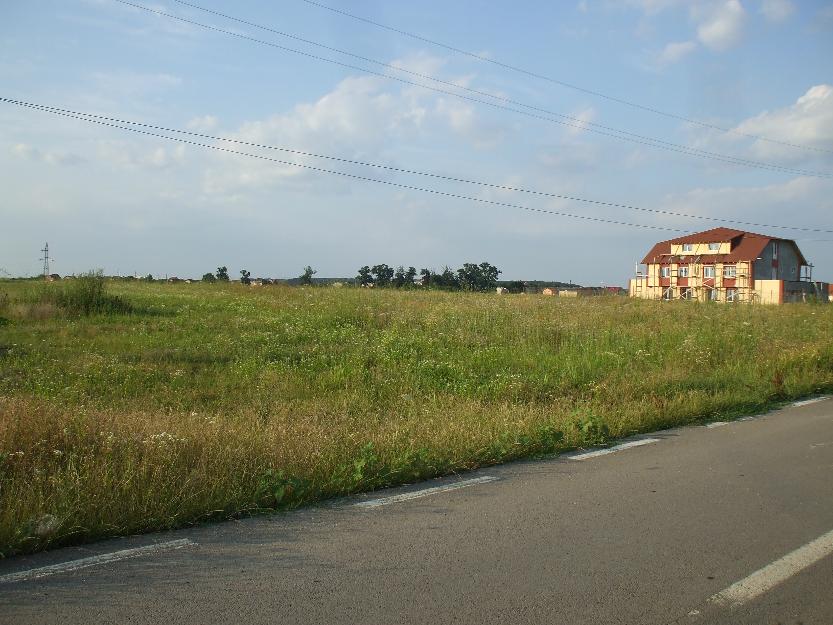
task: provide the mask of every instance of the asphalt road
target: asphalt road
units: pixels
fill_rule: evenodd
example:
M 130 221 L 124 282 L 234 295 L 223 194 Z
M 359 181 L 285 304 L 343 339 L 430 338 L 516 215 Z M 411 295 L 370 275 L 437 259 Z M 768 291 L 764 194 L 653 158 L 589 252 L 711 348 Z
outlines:
M 654 434 L 656 441 L 605 455 L 515 463 L 453 478 L 364 496 L 293 513 L 162 534 L 122 539 L 0 562 L 0 623 L 343 623 L 390 623 L 739 624 L 831 625 L 833 613 L 833 400 L 824 400 L 717 427 L 691 427 Z M 65 573 L 40 568 L 150 545 L 162 545 L 119 562 L 83 561 L 89 567 Z M 449 485 L 459 488 L 425 494 L 423 490 Z M 375 501 L 400 494 L 422 497 Z M 370 500 L 387 505 L 356 506 Z

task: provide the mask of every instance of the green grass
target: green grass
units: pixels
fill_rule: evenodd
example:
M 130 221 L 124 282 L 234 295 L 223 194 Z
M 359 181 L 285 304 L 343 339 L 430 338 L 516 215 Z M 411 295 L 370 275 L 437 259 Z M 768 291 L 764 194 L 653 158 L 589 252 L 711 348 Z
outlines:
M 208 520 L 296 506 L 326 498 L 504 461 L 604 443 L 620 436 L 757 411 L 787 399 L 833 389 L 833 305 L 794 305 L 779 307 L 646 302 L 623 298 L 563 299 L 539 296 L 350 289 L 111 283 L 101 295 L 125 307 L 79 310 L 60 306 L 32 307 L 24 283 L 0 282 L 0 553 L 8 555 L 109 536 L 177 527 Z M 42 288 L 67 289 L 61 283 Z

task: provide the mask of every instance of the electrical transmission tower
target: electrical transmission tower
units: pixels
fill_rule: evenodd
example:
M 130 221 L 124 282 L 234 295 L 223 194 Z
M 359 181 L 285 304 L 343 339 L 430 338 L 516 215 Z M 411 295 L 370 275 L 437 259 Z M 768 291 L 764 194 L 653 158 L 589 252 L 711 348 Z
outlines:
M 50 275 L 50 260 L 55 260 L 50 258 L 49 253 L 49 247 L 47 242 L 44 247 L 41 251 L 44 256 L 39 260 L 43 260 L 43 273 L 44 279 L 48 280 Z

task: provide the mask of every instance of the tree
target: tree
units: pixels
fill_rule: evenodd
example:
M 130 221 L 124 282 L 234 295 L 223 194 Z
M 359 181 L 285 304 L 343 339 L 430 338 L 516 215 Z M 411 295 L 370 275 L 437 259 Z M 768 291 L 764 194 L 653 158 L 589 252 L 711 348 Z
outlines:
M 389 285 L 394 276 L 394 270 L 385 264 L 380 264 L 371 268 L 371 271 L 374 276 L 374 282 L 377 287 L 385 287 Z
M 394 288 L 402 288 L 405 284 L 405 272 L 404 267 L 400 265 L 396 270 L 394 274 L 393 283 Z
M 370 266 L 363 266 L 358 270 L 358 274 L 356 279 L 360 286 L 366 287 L 373 282 Z
M 153 274 L 148 274 L 145 278 L 148 282 L 152 282 L 154 279 L 152 275 Z
M 214 283 L 218 280 L 217 279 L 214 274 L 210 273 L 205 273 L 202 278 L 202 281 L 208 283 Z
M 452 269 L 447 266 L 445 266 L 442 272 L 433 275 L 432 280 L 432 284 L 442 289 L 455 290 L 461 287 L 458 278 Z
M 426 268 L 422 268 L 419 273 L 421 277 L 421 284 L 423 287 L 427 287 L 431 286 L 432 278 L 432 272 Z
M 413 288 L 416 276 L 417 276 L 417 271 L 414 267 L 410 266 L 405 273 L 405 284 L 406 288 Z
M 473 263 L 465 263 L 462 268 L 457 270 L 457 279 L 461 288 L 465 290 L 474 291 L 487 291 L 495 288 L 498 276 L 501 272 L 495 267 L 487 262 L 483 262 L 478 265 Z
M 244 269 L 240 270 L 241 277 L 240 282 L 244 285 L 248 285 L 251 283 L 250 272 Z
M 312 284 L 312 276 L 318 272 L 308 265 L 304 269 L 302 274 L 299 278 L 301 284 L 308 286 Z
M 229 278 L 228 271 L 226 266 L 222 266 L 217 268 L 216 277 L 217 280 L 223 282 L 228 282 Z

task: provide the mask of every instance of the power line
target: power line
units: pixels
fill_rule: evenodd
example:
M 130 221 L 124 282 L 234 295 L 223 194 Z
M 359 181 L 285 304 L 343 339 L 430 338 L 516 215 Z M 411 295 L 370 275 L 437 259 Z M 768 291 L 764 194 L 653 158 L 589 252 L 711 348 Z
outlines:
M 707 151 L 582 120 L 521 103 L 516 104 L 532 110 L 524 110 L 452 91 L 415 82 L 407 79 L 332 59 L 206 24 L 125 0 L 113 0 L 118 3 L 205 29 L 323 62 L 354 70 L 472 102 L 478 103 L 497 109 L 517 113 L 528 117 L 582 130 L 632 143 L 696 157 L 738 165 L 796 175 L 824 178 L 833 178 L 833 174 L 824 172 L 804 170 Z M 425 78 L 483 95 L 494 99 L 512 102 L 516 101 L 475 90 L 425 75 L 419 74 Z M 398 71 L 408 71 L 401 68 L 378 61 L 372 61 Z M 532 111 L 535 110 L 546 112 L 543 115 Z M 333 50 L 333 48 L 309 42 Z M 267 27 L 259 27 L 270 31 Z M 559 118 L 546 116 L 551 115 Z
M 278 159 L 262 155 L 249 153 L 170 136 L 79 115 L 75 115 L 35 106 L 30 106 L 32 109 L 103 126 L 115 128 L 167 140 L 174 142 L 257 159 L 290 166 L 367 182 L 371 182 L 408 190 L 418 191 L 439 196 L 476 202 L 484 204 L 506 207 L 588 221 L 647 229 L 677 232 L 689 232 L 683 229 L 662 226 L 643 224 L 569 213 L 480 198 L 385 180 Z M 0 101 L 11 102 L 3 97 Z
M 503 191 L 518 192 L 543 197 L 588 203 L 594 205 L 619 208 L 677 217 L 766 228 L 774 228 L 808 232 L 833 234 L 833 229 L 760 223 L 728 218 L 712 217 L 643 207 L 627 204 L 591 199 L 493 183 L 450 175 L 423 171 L 305 151 L 296 149 L 218 136 L 121 119 L 97 114 L 82 112 L 1 97 L 0 101 L 31 109 L 58 114 L 88 121 L 86 118 L 97 119 L 118 124 L 124 124 L 216 141 L 222 141 L 259 148 L 279 151 L 296 155 L 316 158 L 413 175 L 417 175 L 447 181 L 474 185 Z
M 475 53 L 366 18 L 311 0 L 301 0 L 308 4 L 359 21 L 426 43 L 487 63 L 522 74 L 549 82 L 567 88 L 641 110 L 702 127 L 766 142 L 799 149 L 824 153 L 833 153 L 833 150 L 783 141 L 745 132 L 677 114 L 577 85 Z

